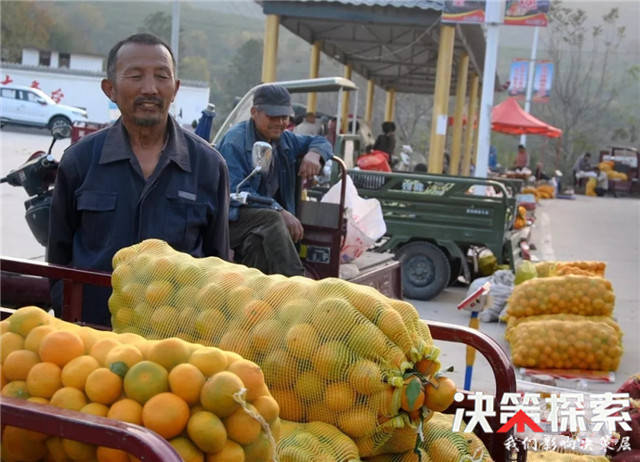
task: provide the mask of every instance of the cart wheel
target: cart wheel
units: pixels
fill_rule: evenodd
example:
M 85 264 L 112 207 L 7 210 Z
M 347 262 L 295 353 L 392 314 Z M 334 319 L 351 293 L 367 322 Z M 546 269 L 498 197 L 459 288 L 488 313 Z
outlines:
M 397 253 L 402 266 L 402 275 L 403 295 L 408 298 L 423 300 L 428 300 L 438 295 L 447 285 L 450 279 L 450 265 L 447 257 L 441 249 L 428 242 L 412 242 L 401 247 Z

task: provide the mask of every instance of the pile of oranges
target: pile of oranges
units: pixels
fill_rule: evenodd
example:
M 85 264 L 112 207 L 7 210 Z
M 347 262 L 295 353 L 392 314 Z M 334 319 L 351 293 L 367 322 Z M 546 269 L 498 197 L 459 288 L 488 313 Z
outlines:
M 322 422 L 335 426 L 362 448 L 369 448 L 371 441 L 379 448 L 388 436 L 383 427 L 395 429 L 406 426 L 412 429 L 414 446 L 421 412 L 443 410 L 452 402 L 456 387 L 451 380 L 439 376 L 438 348 L 434 346 L 428 327 L 421 321 L 415 308 L 407 302 L 389 299 L 372 288 L 333 278 L 316 281 L 305 278 L 263 274 L 259 270 L 213 258 L 196 259 L 176 251 L 163 241 L 150 239 L 118 251 L 113 258 L 112 293 L 109 303 L 114 330 L 158 339 L 176 337 L 234 352 L 258 364 L 263 369 L 266 384 L 279 405 L 281 418 L 297 422 Z
M 185 460 L 245 460 L 272 461 L 280 426 L 279 406 L 266 387 L 262 370 L 254 363 L 243 358 L 238 354 L 187 342 L 177 338 L 151 341 L 131 333 L 119 334 L 82 327 L 55 319 L 37 307 L 23 307 L 1 323 L 2 370 L 2 395 L 106 417 L 145 426 L 167 439 Z M 127 453 L 106 447 L 100 447 L 7 426 L 2 434 L 2 454 L 9 460 L 39 460 L 49 454 L 50 460 L 67 460 L 130 461 Z
M 528 280 L 516 286 L 508 302 L 508 325 L 505 335 L 511 346 L 513 364 L 517 366 L 546 369 L 572 369 L 610 371 L 617 369 L 622 354 L 621 329 L 611 316 L 613 312 L 615 297 L 610 281 L 604 279 L 605 263 L 594 261 L 577 261 L 573 262 L 543 262 L 536 264 L 537 277 Z

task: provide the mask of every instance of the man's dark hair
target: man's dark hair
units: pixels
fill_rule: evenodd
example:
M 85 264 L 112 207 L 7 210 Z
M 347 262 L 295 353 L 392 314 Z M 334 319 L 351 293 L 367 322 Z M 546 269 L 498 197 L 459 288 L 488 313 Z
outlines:
M 382 123 L 382 129 L 384 133 L 389 133 L 393 131 L 395 131 L 396 127 L 395 123 L 391 121 L 387 121 Z
M 107 78 L 112 81 L 114 81 L 115 77 L 117 54 L 120 48 L 127 43 L 133 43 L 147 45 L 163 45 L 169 52 L 171 57 L 174 70 L 176 69 L 176 61 L 170 46 L 157 36 L 147 33 L 137 33 L 139 34 L 134 34 L 115 44 L 109 52 L 107 60 Z
M 522 149 L 526 149 L 524 145 L 520 144 L 519 146 L 518 144 L 518 148 L 519 150 Z

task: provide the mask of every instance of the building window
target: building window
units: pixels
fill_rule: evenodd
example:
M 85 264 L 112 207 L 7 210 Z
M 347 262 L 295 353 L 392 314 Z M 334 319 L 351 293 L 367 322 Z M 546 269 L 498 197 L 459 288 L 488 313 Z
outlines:
M 62 68 L 69 68 L 70 66 L 70 54 L 68 53 L 60 53 L 59 56 L 59 67 Z
M 51 52 L 49 51 L 40 51 L 39 54 L 39 65 L 41 66 L 50 67 L 51 59 Z

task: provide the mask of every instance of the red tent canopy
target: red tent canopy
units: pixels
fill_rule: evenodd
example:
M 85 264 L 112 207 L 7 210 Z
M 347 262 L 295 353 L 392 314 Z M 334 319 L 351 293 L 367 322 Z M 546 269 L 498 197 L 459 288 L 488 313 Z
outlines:
M 516 135 L 527 134 L 542 135 L 551 138 L 556 138 L 562 136 L 562 131 L 542 121 L 527 113 L 520 107 L 515 98 L 511 97 L 493 108 L 492 115 L 492 130 L 503 133 Z

